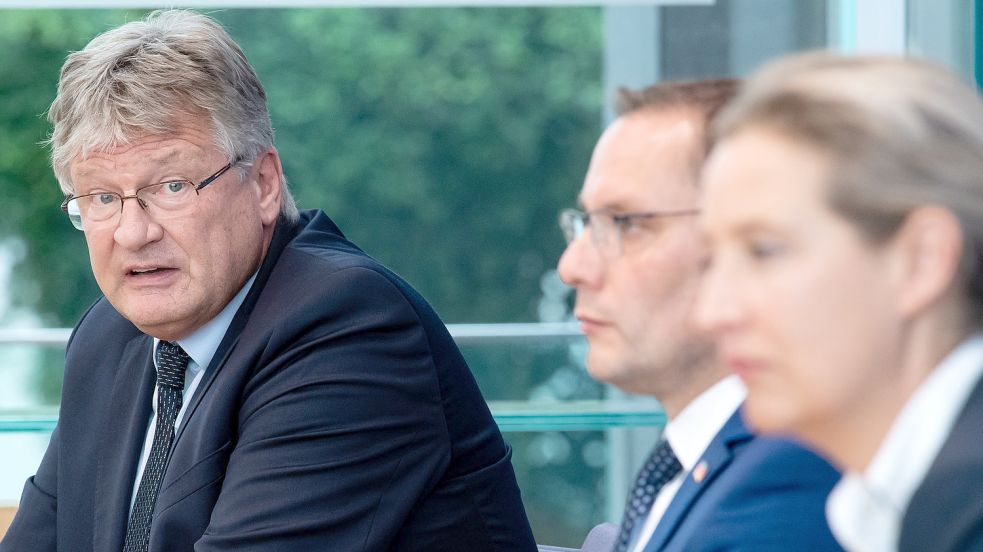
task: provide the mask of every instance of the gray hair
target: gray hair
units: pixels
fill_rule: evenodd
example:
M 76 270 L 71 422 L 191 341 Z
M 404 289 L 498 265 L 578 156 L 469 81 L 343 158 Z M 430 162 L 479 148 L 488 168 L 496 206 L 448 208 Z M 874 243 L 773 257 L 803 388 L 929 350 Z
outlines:
M 921 205 L 935 205 L 948 209 L 959 219 L 964 235 L 964 252 L 961 261 L 961 276 L 975 324 L 983 322 L 983 196 L 983 103 L 972 88 L 948 71 L 923 60 L 886 57 L 845 57 L 827 53 L 807 53 L 784 58 L 765 66 L 747 82 L 741 93 L 721 112 L 710 132 L 719 140 L 750 126 L 768 127 L 811 146 L 829 156 L 831 169 L 828 196 L 831 207 L 873 241 L 888 239 L 902 225 L 908 214 Z
M 273 132 L 267 107 L 265 91 L 241 49 L 218 23 L 207 16 L 189 10 L 160 10 L 152 13 L 144 20 L 131 22 L 103 33 L 91 40 L 83 50 L 70 54 L 61 70 L 57 95 L 47 114 L 54 130 L 48 141 L 52 147 L 52 165 L 62 190 L 70 194 L 74 189 L 69 170 L 69 163 L 78 156 L 123 145 L 137 137 L 171 133 L 181 118 L 203 116 L 209 120 L 215 145 L 237 164 L 241 176 L 259 154 L 273 147 Z M 299 216 L 295 203 L 283 178 L 280 216 L 294 222 Z

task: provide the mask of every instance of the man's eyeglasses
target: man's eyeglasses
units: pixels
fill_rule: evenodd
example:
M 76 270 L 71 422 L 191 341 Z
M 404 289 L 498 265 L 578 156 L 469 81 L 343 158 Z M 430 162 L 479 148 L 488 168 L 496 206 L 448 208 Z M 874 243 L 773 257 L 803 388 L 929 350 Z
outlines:
M 589 226 L 591 230 L 591 238 L 594 245 L 605 258 L 611 259 L 619 257 L 623 251 L 624 233 L 639 221 L 657 218 L 695 215 L 699 213 L 698 209 L 625 213 L 614 213 L 604 210 L 584 212 L 574 209 L 565 209 L 560 214 L 559 223 L 568 244 L 582 236 Z
M 60 207 L 69 217 L 74 227 L 80 230 L 86 230 L 112 224 L 122 214 L 124 200 L 135 198 L 144 210 L 156 220 L 171 218 L 185 213 L 193 207 L 200 191 L 220 177 L 235 165 L 234 161 L 229 163 L 196 185 L 188 180 L 171 180 L 139 188 L 134 195 L 124 196 L 114 192 L 99 192 L 78 196 L 68 195 Z

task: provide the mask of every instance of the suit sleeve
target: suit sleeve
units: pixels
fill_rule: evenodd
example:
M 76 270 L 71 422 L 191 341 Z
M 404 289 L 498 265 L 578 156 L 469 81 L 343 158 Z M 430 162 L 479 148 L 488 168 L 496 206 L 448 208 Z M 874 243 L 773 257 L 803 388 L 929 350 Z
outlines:
M 440 395 L 427 338 L 414 309 L 387 278 L 367 268 L 346 268 L 328 276 L 317 288 L 331 290 L 330 296 L 314 298 L 289 305 L 290 315 L 283 316 L 243 393 L 238 435 L 208 528 L 194 549 L 200 551 L 386 550 L 416 502 L 433 486 L 449 462 L 450 452 Z
M 59 433 L 56 427 L 36 474 L 28 479 L 24 487 L 17 513 L 0 545 L 1 552 L 54 552 L 57 548 L 57 524 L 56 520 L 57 502 L 57 472 Z
M 36 473 L 26 481 L 17 512 L 3 539 L 0 543 L 0 552 L 13 552 L 17 551 L 42 552 L 57 550 L 57 497 L 60 448 L 60 422 L 52 433 L 48 446 Z M 67 348 L 71 348 L 79 327 L 102 300 L 96 300 L 83 314 L 68 340 Z
M 759 438 L 755 451 L 746 451 L 757 458 L 747 458 L 755 468 L 753 473 L 748 473 L 721 504 L 704 534 L 708 544 L 693 549 L 708 552 L 782 552 L 791 550 L 830 551 L 843 551 L 829 529 L 825 515 L 826 498 L 839 476 L 837 472 L 815 454 L 784 441 Z

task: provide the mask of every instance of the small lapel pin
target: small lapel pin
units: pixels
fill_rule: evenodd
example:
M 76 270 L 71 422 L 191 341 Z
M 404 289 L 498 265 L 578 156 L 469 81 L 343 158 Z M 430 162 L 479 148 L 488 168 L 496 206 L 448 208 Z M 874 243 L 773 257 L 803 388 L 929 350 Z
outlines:
M 692 472 L 692 477 L 694 482 L 698 484 L 702 482 L 708 473 L 709 467 L 706 460 L 701 460 L 694 468 Z

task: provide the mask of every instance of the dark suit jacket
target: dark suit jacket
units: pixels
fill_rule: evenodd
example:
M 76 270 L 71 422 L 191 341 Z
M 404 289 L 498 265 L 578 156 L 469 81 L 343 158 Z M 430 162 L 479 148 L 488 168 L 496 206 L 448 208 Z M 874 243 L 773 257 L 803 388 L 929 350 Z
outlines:
M 983 379 L 976 386 L 934 462 L 913 495 L 903 517 L 899 543 L 899 552 L 918 552 L 930 550 L 934 552 L 983 552 L 983 439 Z
M 157 552 L 196 551 L 519 551 L 536 550 L 510 462 L 510 453 L 458 349 L 432 309 L 407 284 L 351 244 L 322 212 L 306 211 L 299 225 L 279 225 L 258 276 L 189 403 L 156 502 L 149 549 Z M 136 468 L 148 421 L 155 379 L 150 337 L 141 333 L 102 298 L 82 318 L 69 341 L 59 422 L 37 473 L 26 484 L 18 513 L 0 547 L 0 551 L 121 551 Z
M 692 472 L 688 474 L 663 516 L 644 552 L 743 551 L 841 551 L 828 527 L 824 513 L 826 498 L 840 476 L 829 464 L 816 455 L 787 440 L 754 436 L 745 425 L 738 409 L 714 438 Z

